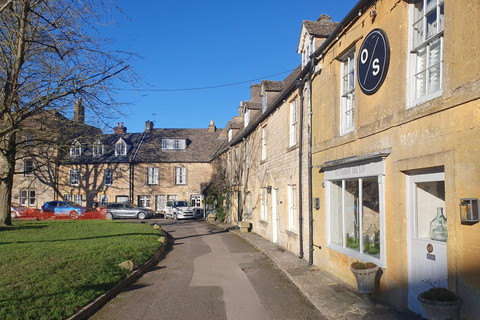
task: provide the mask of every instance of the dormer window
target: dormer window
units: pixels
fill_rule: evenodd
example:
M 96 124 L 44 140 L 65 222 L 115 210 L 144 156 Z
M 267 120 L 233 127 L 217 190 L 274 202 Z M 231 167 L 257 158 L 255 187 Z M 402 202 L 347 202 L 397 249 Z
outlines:
M 302 53 L 302 68 L 306 66 L 310 59 L 310 57 L 313 53 L 315 48 L 314 45 L 315 38 L 311 36 L 307 37 L 309 38 L 308 40 L 306 39 L 305 45 L 303 50 Z
M 247 127 L 250 121 L 251 114 L 250 113 L 250 109 L 246 109 L 246 111 L 244 113 L 244 128 Z
M 104 152 L 104 145 L 100 142 L 102 141 L 98 140 L 97 141 L 92 147 L 92 155 L 95 157 L 99 157 L 103 156 Z
M 233 130 L 231 129 L 229 130 L 228 131 L 228 141 L 230 142 L 232 140 L 233 136 Z
M 162 139 L 162 149 L 171 150 L 182 150 L 186 149 L 186 139 Z
M 126 142 L 122 139 L 119 139 L 117 143 L 115 145 L 115 155 L 117 156 L 122 155 L 126 155 L 127 153 L 127 146 Z
M 267 93 L 265 92 L 262 97 L 262 113 L 266 113 L 265 112 L 267 109 Z
M 75 140 L 72 145 L 70 149 L 70 157 L 75 158 L 80 157 L 82 153 L 82 147 L 79 141 Z

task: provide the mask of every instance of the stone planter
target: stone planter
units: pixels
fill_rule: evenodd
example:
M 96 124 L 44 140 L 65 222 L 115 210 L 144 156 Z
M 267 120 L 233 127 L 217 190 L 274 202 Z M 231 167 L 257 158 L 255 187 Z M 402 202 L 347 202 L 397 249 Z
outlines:
M 363 301 L 360 303 L 354 304 L 354 308 L 355 307 L 362 310 L 367 310 L 375 307 L 375 303 L 373 301 L 371 296 L 375 289 L 375 281 L 377 273 L 379 268 L 376 264 L 370 263 L 366 264 L 358 262 L 353 262 L 350 269 L 355 276 L 359 292 L 363 294 Z
M 428 291 L 420 293 L 417 298 L 420 302 L 424 308 L 426 313 L 429 320 L 454 320 L 458 319 L 458 310 L 462 302 L 460 298 L 451 292 L 444 288 L 443 291 L 451 296 L 448 300 L 452 301 L 439 301 L 434 297 L 433 301 L 431 296 L 433 291 L 437 291 L 442 290 L 442 288 L 434 288 Z
M 242 221 L 238 223 L 239 229 L 240 227 L 240 232 L 244 233 L 248 233 L 249 232 L 251 227 L 251 223 L 246 221 Z

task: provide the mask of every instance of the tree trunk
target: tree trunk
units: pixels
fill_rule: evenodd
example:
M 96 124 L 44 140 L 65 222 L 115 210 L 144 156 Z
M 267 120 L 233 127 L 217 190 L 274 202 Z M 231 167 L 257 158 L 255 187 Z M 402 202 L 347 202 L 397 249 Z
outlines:
M 0 154 L 0 226 L 8 226 L 12 225 L 11 214 L 11 201 L 13 182 L 13 178 L 15 166 L 15 142 L 16 138 L 15 133 L 12 133 L 6 136 L 2 142 L 2 149 L 7 150 L 6 154 Z

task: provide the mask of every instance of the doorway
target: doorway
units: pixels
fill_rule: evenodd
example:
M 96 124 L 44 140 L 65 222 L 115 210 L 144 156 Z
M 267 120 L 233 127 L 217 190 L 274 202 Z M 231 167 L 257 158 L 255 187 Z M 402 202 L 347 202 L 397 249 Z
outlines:
M 407 176 L 407 183 L 408 259 L 408 308 L 416 313 L 420 313 L 424 317 L 426 317 L 425 311 L 417 299 L 418 294 L 429 289 L 433 285 L 440 287 L 448 287 L 447 248 L 447 235 L 445 215 L 445 177 L 444 172 L 432 173 Z M 439 220 L 443 226 L 438 228 Z
M 272 240 L 274 243 L 278 243 L 279 227 L 278 206 L 278 189 L 273 188 L 272 191 L 272 229 L 273 227 L 272 234 Z

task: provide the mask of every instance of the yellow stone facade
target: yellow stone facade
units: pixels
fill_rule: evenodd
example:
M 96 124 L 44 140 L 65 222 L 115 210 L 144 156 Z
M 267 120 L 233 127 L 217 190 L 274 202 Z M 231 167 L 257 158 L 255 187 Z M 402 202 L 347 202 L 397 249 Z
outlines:
M 459 205 L 461 198 L 480 198 L 480 69 L 479 42 L 474 40 L 480 36 L 480 4 L 474 1 L 445 1 L 443 45 L 443 57 L 442 90 L 437 96 L 420 103 L 412 104 L 409 89 L 413 82 L 408 67 L 411 63 L 409 42 L 411 29 L 409 13 L 413 5 L 405 1 L 381 1 L 359 10 L 359 14 L 326 47 L 317 62 L 323 69 L 313 77 L 312 84 L 313 133 L 312 137 L 313 175 L 313 197 L 319 197 L 322 204 L 330 203 L 325 186 L 326 165 L 334 161 L 357 157 L 359 162 L 361 157 L 386 150 L 384 179 L 383 224 L 385 261 L 380 261 L 383 272 L 378 294 L 400 309 L 408 309 L 409 273 L 409 231 L 409 210 L 408 177 L 440 171 L 445 177 L 445 212 L 448 234 L 447 249 L 448 287 L 464 300 L 461 310 L 464 319 L 474 319 L 477 315 L 475 302 L 480 298 L 480 248 L 477 244 L 480 239 L 480 224 L 467 225 L 461 223 Z M 370 31 L 377 28 L 382 29 L 388 37 L 390 49 L 390 62 L 386 79 L 377 92 L 371 95 L 363 94 L 355 78 L 354 127 L 352 132 L 341 135 L 341 62 L 345 53 L 354 50 L 356 61 L 361 58 L 360 46 Z M 314 251 L 314 263 L 355 285 L 355 278 L 348 268 L 357 258 L 329 247 L 328 230 L 328 209 L 324 204 L 315 217 L 314 232 L 314 242 L 322 245 L 322 249 Z M 375 10 L 377 15 L 369 14 Z

